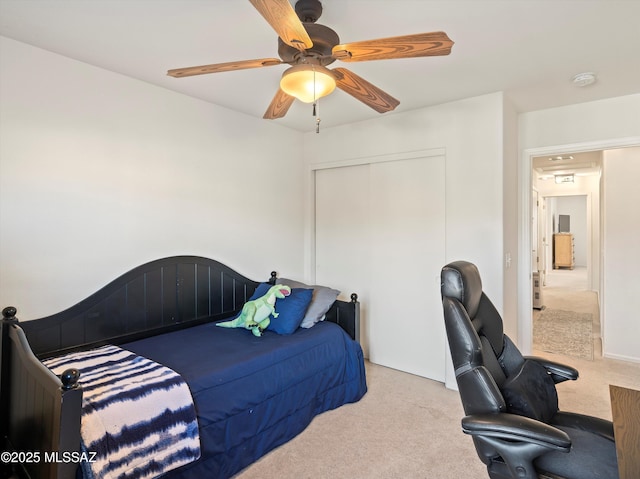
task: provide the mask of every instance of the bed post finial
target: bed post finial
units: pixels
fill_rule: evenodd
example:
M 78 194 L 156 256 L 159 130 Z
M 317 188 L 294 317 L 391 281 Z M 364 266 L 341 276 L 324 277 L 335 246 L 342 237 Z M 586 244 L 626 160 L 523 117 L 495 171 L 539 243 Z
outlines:
M 276 271 L 272 271 L 270 275 L 269 284 L 275 285 L 277 280 L 277 273 Z
M 65 370 L 61 375 L 60 379 L 62 383 L 62 390 L 66 391 L 74 389 L 78 386 L 78 381 L 80 377 L 80 370 L 73 368 Z
M 354 303 L 357 302 L 358 298 L 358 295 L 356 293 L 352 293 L 350 297 L 352 302 Z
M 7 306 L 9 307 L 5 307 L 2 311 L 3 320 L 8 321 L 16 322 L 18 321 L 16 317 L 15 317 L 17 313 L 17 309 L 16 308 L 12 306 Z

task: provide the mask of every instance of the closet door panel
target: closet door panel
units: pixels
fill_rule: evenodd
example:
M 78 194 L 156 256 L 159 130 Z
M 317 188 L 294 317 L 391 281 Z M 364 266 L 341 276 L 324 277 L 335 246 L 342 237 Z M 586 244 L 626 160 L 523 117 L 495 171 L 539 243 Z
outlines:
M 445 364 L 445 335 L 440 294 L 439 276 L 445 257 L 445 157 L 431 157 L 376 164 L 371 166 L 370 223 L 371 255 L 371 294 L 369 318 L 370 338 L 370 360 L 376 363 L 444 382 Z
M 318 170 L 315 174 L 316 201 L 315 220 L 316 239 L 315 262 L 315 279 L 317 284 L 326 285 L 341 290 L 340 299 L 349 300 L 351 293 L 357 293 L 361 304 L 361 342 L 365 356 L 368 357 L 368 319 L 370 262 L 369 235 L 369 165 L 353 166 Z
M 351 292 L 357 292 L 361 302 L 361 342 L 366 355 L 372 362 L 437 380 L 444 381 L 445 337 L 440 296 L 439 274 L 445 258 L 445 180 L 445 157 L 426 157 L 320 170 L 316 171 L 316 233 L 316 283 L 338 287 L 346 300 Z

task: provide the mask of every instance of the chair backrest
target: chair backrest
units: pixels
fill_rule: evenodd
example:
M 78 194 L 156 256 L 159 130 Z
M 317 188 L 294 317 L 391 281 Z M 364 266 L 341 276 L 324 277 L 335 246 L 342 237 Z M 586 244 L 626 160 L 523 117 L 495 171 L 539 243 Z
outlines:
M 500 388 L 511 374 L 518 373 L 525 360 L 510 339 L 504 334 L 502 318 L 482 289 L 482 282 L 477 268 L 474 264 L 464 261 L 456 261 L 445 266 L 441 273 L 441 289 L 446 330 L 461 400 L 466 414 L 474 414 L 506 412 L 507 406 Z M 498 454 L 493 448 L 485 443 L 480 443 L 474 439 L 479 456 L 486 464 Z

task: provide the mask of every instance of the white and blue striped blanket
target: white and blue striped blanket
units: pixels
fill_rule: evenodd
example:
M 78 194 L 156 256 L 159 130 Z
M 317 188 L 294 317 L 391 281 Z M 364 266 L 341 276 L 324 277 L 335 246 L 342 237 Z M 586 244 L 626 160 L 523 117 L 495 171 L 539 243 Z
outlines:
M 108 345 L 97 349 L 70 354 L 43 361 L 58 376 L 66 369 L 75 368 L 81 372 L 80 383 L 83 389 L 82 423 L 81 427 L 82 449 L 90 457 L 95 456 L 95 461 L 82 463 L 84 477 L 94 479 L 127 478 L 151 478 L 198 459 L 200 455 L 200 442 L 195 410 L 189 388 L 179 375 L 171 369 L 116 346 Z

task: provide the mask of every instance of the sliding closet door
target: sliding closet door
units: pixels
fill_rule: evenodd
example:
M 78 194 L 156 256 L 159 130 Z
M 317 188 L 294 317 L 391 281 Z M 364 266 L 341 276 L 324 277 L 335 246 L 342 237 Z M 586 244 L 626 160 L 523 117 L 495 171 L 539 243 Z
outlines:
M 405 160 L 372 165 L 371 179 L 371 247 L 372 255 L 370 321 L 370 361 L 437 380 L 444 381 L 445 336 L 438 276 L 444 263 L 445 223 L 444 157 Z
M 340 289 L 342 293 L 340 299 L 348 300 L 353 292 L 357 293 L 361 306 L 361 342 L 366 357 L 368 341 L 368 320 L 370 261 L 369 234 L 369 165 L 363 165 L 320 170 L 316 171 L 316 260 L 315 271 L 317 284 L 327 285 Z
M 375 363 L 438 380 L 444 381 L 445 337 L 439 286 L 439 273 L 445 259 L 445 162 L 443 156 L 374 163 L 352 167 L 318 171 L 316 175 L 316 239 L 317 279 L 338 280 L 343 273 L 366 293 L 361 297 L 365 308 L 366 349 L 370 360 Z

